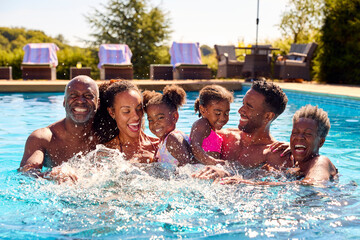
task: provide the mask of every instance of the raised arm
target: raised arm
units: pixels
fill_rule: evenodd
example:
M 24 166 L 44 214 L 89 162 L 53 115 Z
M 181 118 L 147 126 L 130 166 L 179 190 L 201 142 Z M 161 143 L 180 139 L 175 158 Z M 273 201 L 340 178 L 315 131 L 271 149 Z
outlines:
M 224 161 L 213 157 L 206 153 L 202 147 L 203 140 L 210 135 L 211 131 L 211 127 L 206 119 L 199 119 L 194 123 L 192 127 L 190 136 L 191 140 L 191 148 L 192 152 L 197 160 L 206 165 L 215 165 L 219 163 L 224 163 Z

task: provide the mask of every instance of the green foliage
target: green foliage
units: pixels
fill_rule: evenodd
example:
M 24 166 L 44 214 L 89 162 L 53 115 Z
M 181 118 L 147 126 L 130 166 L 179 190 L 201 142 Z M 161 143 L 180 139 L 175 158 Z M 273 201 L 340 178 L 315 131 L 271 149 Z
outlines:
M 214 49 L 210 47 L 207 45 L 202 45 L 201 47 L 200 45 L 200 50 L 202 55 L 205 56 L 207 56 L 214 53 Z
M 147 4 L 148 0 L 109 0 L 107 4 L 103 5 L 104 11 L 97 10 L 92 14 L 86 17 L 91 26 L 94 31 L 92 35 L 95 39 L 93 45 L 97 47 L 103 43 L 123 43 L 129 46 L 133 54 L 132 61 L 134 68 L 134 78 L 149 78 L 149 68 L 150 64 L 168 62 L 169 56 L 165 49 L 161 46 L 164 41 L 168 39 L 170 33 L 169 28 L 169 21 L 163 11 L 157 7 L 150 8 Z
M 325 17 L 325 21 L 322 30 L 322 41 L 320 57 L 320 76 L 321 80 L 330 83 L 360 84 L 360 4 L 360 0 L 344 0 L 340 1 L 330 0 L 326 0 Z
M 0 27 L 0 66 L 12 66 L 13 79 L 21 79 L 22 77 L 21 65 L 24 54 L 23 47 L 28 43 L 38 43 L 51 42 L 56 44 L 60 49 L 57 53 L 59 65 L 57 67 L 57 79 L 69 79 L 69 75 L 70 67 L 74 67 L 77 62 L 81 62 L 84 67 L 91 67 L 92 71 L 91 75 L 95 79 L 99 78 L 99 71 L 97 68 L 98 59 L 96 50 L 91 48 L 85 48 L 73 47 L 66 45 L 66 41 L 60 33 L 56 38 L 51 38 L 41 31 L 35 30 L 27 30 L 23 28 L 10 28 Z
M 321 25 L 323 17 L 322 10 L 324 5 L 323 0 L 289 0 L 288 5 L 288 10 L 283 13 L 281 19 L 281 23 L 279 24 L 279 28 L 285 38 L 291 37 L 293 39 L 293 43 L 306 43 L 311 42 L 311 38 L 319 32 Z
M 215 52 L 212 48 L 212 53 L 211 53 L 207 55 L 206 56 L 202 55 L 202 62 L 203 64 L 207 64 L 208 66 L 211 70 L 212 78 L 216 78 L 217 71 L 218 67 L 218 61 L 217 61 Z
M 57 79 L 70 79 L 70 67 L 75 67 L 78 62 L 82 62 L 81 63 L 83 67 L 92 67 L 91 74 L 93 79 L 99 79 L 99 72 L 97 68 L 98 59 L 97 54 L 97 50 L 89 48 L 84 49 L 86 48 L 72 47 L 67 46 L 57 52 L 59 65 L 57 67 Z

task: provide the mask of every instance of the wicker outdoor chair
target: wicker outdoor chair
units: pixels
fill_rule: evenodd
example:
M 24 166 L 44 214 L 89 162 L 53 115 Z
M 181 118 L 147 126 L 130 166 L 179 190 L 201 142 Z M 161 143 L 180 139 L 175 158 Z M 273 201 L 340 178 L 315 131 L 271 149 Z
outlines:
M 310 75 L 311 71 L 311 61 L 314 53 L 318 45 L 315 42 L 307 44 L 292 44 L 288 55 L 278 59 L 275 63 L 274 70 L 274 77 L 280 79 L 303 79 L 308 81 L 312 80 Z
M 242 70 L 244 63 L 245 62 L 239 61 L 238 62 L 237 58 L 234 45 L 214 45 L 216 52 L 217 56 L 218 64 L 217 78 L 227 78 L 242 77 Z

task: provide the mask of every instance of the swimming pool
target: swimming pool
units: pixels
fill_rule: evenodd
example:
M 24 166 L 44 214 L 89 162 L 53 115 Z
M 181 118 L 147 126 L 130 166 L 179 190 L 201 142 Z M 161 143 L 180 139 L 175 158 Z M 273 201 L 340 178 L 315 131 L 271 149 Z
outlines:
M 0 168 L 0 238 L 17 239 L 112 239 L 116 238 L 127 239 L 209 238 L 214 239 L 252 238 L 257 239 L 273 238 L 284 239 L 292 238 L 301 239 L 354 239 L 360 237 L 360 193 L 358 185 L 360 181 L 360 121 L 359 100 L 286 91 L 290 102 L 285 111 L 272 125 L 271 132 L 278 140 L 288 141 L 292 127 L 291 118 L 296 110 L 308 103 L 319 106 L 328 112 L 331 122 L 331 129 L 325 143 L 320 152 L 330 158 L 339 170 L 340 174 L 339 182 L 323 188 L 293 185 L 272 187 L 260 186 L 231 186 L 213 185 L 209 182 L 190 178 L 189 174 L 200 166 L 188 166 L 180 168 L 177 175 L 170 171 L 166 171 L 156 165 L 143 168 L 138 168 L 127 164 L 119 158 L 104 159 L 95 169 L 88 164 L 89 158 L 81 158 L 76 165 L 81 180 L 75 185 L 59 185 L 45 180 L 28 178 L 17 173 L 26 138 L 34 130 L 64 117 L 64 111 L 62 105 L 63 95 L 59 93 L 28 93 L 0 94 Z M 181 110 L 178 128 L 189 134 L 192 123 L 198 118 L 193 111 L 193 104 L 198 92 L 189 92 L 187 104 Z M 231 119 L 226 127 L 237 127 L 239 118 L 237 111 L 248 88 L 244 87 L 243 91 L 235 92 L 235 101 L 231 106 Z

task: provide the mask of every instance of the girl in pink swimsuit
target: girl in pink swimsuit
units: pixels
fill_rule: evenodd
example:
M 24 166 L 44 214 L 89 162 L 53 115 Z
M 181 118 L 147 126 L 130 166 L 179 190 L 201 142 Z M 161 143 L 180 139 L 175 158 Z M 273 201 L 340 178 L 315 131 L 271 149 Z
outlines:
M 208 165 L 212 165 L 224 163 L 224 161 L 220 160 L 221 156 L 222 143 L 223 141 L 222 137 L 215 132 L 219 130 L 229 121 L 230 104 L 233 100 L 233 94 L 224 88 L 218 85 L 209 85 L 200 90 L 199 97 L 195 102 L 195 112 L 199 112 L 200 119 L 195 122 L 192 127 L 190 136 L 191 142 L 191 149 L 196 159 L 202 163 Z
M 158 162 L 166 163 L 174 166 L 180 166 L 190 162 L 192 156 L 188 136 L 179 130 L 176 129 L 176 124 L 179 117 L 178 108 L 184 104 L 186 99 L 186 92 L 181 87 L 174 85 L 170 86 L 166 86 L 163 90 L 163 94 L 153 91 L 144 91 L 143 96 L 144 108 L 148 118 L 150 131 L 160 139 L 159 148 L 155 156 Z

